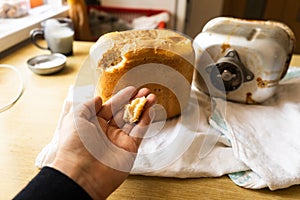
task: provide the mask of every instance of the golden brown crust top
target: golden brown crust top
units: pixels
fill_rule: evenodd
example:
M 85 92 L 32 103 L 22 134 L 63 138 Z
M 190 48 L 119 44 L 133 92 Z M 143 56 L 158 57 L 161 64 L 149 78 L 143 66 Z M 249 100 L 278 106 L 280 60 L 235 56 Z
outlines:
M 134 30 L 118 32 L 114 32 L 108 33 L 100 37 L 96 43 L 91 49 L 90 53 L 96 64 L 97 60 L 97 67 L 102 69 L 106 69 L 116 65 L 117 64 L 116 60 L 121 61 L 126 53 L 138 51 L 138 50 L 148 48 L 165 50 L 181 56 L 188 61 L 193 64 L 194 60 L 194 55 L 192 50 L 192 43 L 190 39 L 175 32 L 170 30 L 162 30 L 155 29 L 151 30 Z

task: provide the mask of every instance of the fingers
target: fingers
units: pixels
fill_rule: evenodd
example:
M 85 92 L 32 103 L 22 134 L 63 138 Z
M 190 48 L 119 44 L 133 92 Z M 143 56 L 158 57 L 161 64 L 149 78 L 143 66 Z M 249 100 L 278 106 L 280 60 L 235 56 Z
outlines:
M 154 117 L 154 113 L 151 109 L 154 104 L 158 101 L 156 95 L 152 94 L 150 90 L 146 88 L 143 88 L 137 91 L 134 87 L 127 87 L 119 92 L 115 95 L 109 100 L 105 103 L 97 114 L 98 120 L 101 127 L 107 137 L 116 145 L 124 149 L 132 151 L 132 149 L 134 153 L 136 149 L 140 144 L 142 139 L 147 131 L 150 124 Z M 129 124 L 124 122 L 123 117 L 124 111 L 124 107 L 130 100 L 144 96 L 146 97 L 147 101 L 145 105 L 139 121 L 135 124 Z M 135 144 L 133 149 L 130 148 Z
M 85 117 L 83 118 L 89 119 L 94 116 L 101 110 L 102 106 L 102 99 L 98 96 L 88 101 L 81 105 L 77 108 L 78 114 L 81 117 Z
M 139 121 L 138 124 L 142 126 L 148 126 L 151 122 L 154 117 L 155 112 L 154 114 L 153 110 L 151 113 L 151 108 L 155 103 L 156 105 L 157 99 L 156 95 L 152 94 L 150 94 L 146 97 L 147 101 L 147 102 L 144 108 L 145 109 L 141 116 Z
M 117 127 L 123 127 L 122 129 L 128 133 L 129 133 L 134 124 L 125 124 L 125 123 L 124 119 L 123 121 L 124 109 L 120 109 L 117 113 L 114 114 L 113 119 L 112 119 L 110 124 Z M 148 88 L 144 88 L 140 89 L 132 99 L 133 99 L 145 96 L 147 100 L 147 102 L 144 108 L 144 110 L 150 107 L 156 103 L 156 97 L 153 93 L 152 95 L 151 92 Z M 150 119 L 148 124 L 149 124 L 151 120 Z M 145 123 L 147 123 L 146 121 Z
M 97 115 L 102 117 L 108 121 L 109 120 L 122 108 L 123 108 L 125 104 L 127 104 L 130 100 L 136 93 L 137 92 L 135 87 L 131 86 L 130 86 L 121 90 L 105 103 L 102 108 L 97 114 Z
M 112 143 L 117 146 L 129 152 L 137 153 L 138 148 L 139 144 L 131 137 L 123 131 L 114 127 L 110 126 L 108 129 L 109 134 L 107 136 Z
M 142 114 L 139 121 L 136 126 L 127 127 L 127 130 L 129 130 L 131 136 L 136 138 L 136 141 L 139 145 L 142 140 L 149 127 L 150 122 L 151 123 L 155 116 L 155 113 L 152 107 L 157 102 L 157 98 L 154 94 L 150 94 L 146 97 L 147 99 L 147 104 L 145 105 L 145 109 Z M 131 128 L 130 130 L 128 129 Z
M 101 97 L 98 96 L 94 98 L 94 102 L 95 108 L 96 113 L 98 113 L 100 110 L 102 106 L 102 101 Z
M 151 93 L 150 89 L 146 88 L 141 88 L 134 97 L 133 100 L 135 98 L 139 98 L 145 96 L 145 97 L 149 94 Z

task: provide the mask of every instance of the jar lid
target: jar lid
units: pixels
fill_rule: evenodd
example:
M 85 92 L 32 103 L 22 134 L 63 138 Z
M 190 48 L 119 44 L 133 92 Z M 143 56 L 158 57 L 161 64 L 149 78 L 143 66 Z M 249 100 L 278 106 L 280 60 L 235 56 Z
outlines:
M 61 70 L 65 67 L 66 62 L 67 58 L 63 54 L 57 53 L 52 53 L 54 54 L 49 54 L 36 56 L 32 58 L 30 58 L 27 62 L 29 69 L 33 71 L 34 73 L 44 75 L 48 74 L 52 74 Z

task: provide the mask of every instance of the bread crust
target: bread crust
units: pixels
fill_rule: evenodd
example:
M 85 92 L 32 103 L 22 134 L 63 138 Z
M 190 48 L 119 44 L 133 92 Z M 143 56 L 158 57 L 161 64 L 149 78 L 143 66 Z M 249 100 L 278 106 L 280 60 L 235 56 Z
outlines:
M 128 31 L 106 35 L 100 39 L 104 44 L 106 40 L 110 40 L 109 44 L 115 44 L 111 46 L 121 46 L 121 49 L 117 49 L 113 47 L 102 53 L 102 58 L 98 60 L 98 70 L 100 70 L 99 80 L 96 89 L 96 95 L 100 95 L 105 103 L 114 93 L 127 86 L 131 85 L 135 86 L 135 81 L 131 76 L 130 80 L 124 78 L 129 71 L 137 67 L 147 63 L 162 64 L 171 68 L 181 75 L 189 83 L 187 87 L 180 90 L 179 94 L 174 94 L 174 89 L 183 84 L 175 81 L 169 85 L 165 85 L 155 82 L 138 85 L 139 88 L 146 87 L 150 89 L 157 97 L 158 101 L 157 103 L 162 105 L 166 112 L 167 118 L 171 118 L 180 114 L 183 109 L 187 106 L 190 95 L 190 85 L 192 82 L 194 70 L 194 52 L 190 41 L 182 36 L 172 31 L 163 31 L 163 35 L 159 30 L 152 30 L 148 31 Z M 129 39 L 125 37 L 125 41 L 130 42 L 125 44 L 120 38 L 122 38 L 127 35 L 137 37 Z M 160 71 L 155 70 L 151 73 L 156 73 L 159 75 Z M 148 76 L 144 74 L 137 74 L 137 76 Z M 145 38 L 144 36 L 148 34 L 152 35 Z M 162 117 L 156 116 L 157 121 L 158 120 Z M 178 95 L 180 95 L 180 103 L 178 100 Z M 142 44 L 138 44 L 137 41 L 142 42 Z M 121 36 L 116 39 L 116 35 Z M 171 76 L 167 74 L 163 74 L 166 76 Z

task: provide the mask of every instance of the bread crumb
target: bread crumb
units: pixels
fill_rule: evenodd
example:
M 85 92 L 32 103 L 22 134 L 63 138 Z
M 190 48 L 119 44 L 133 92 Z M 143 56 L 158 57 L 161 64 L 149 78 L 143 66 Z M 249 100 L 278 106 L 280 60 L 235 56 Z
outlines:
M 133 100 L 128 104 L 125 105 L 124 116 L 123 114 L 123 119 L 126 123 L 130 123 L 131 124 L 138 121 L 140 116 L 147 101 L 148 100 L 144 97 L 140 97 Z

